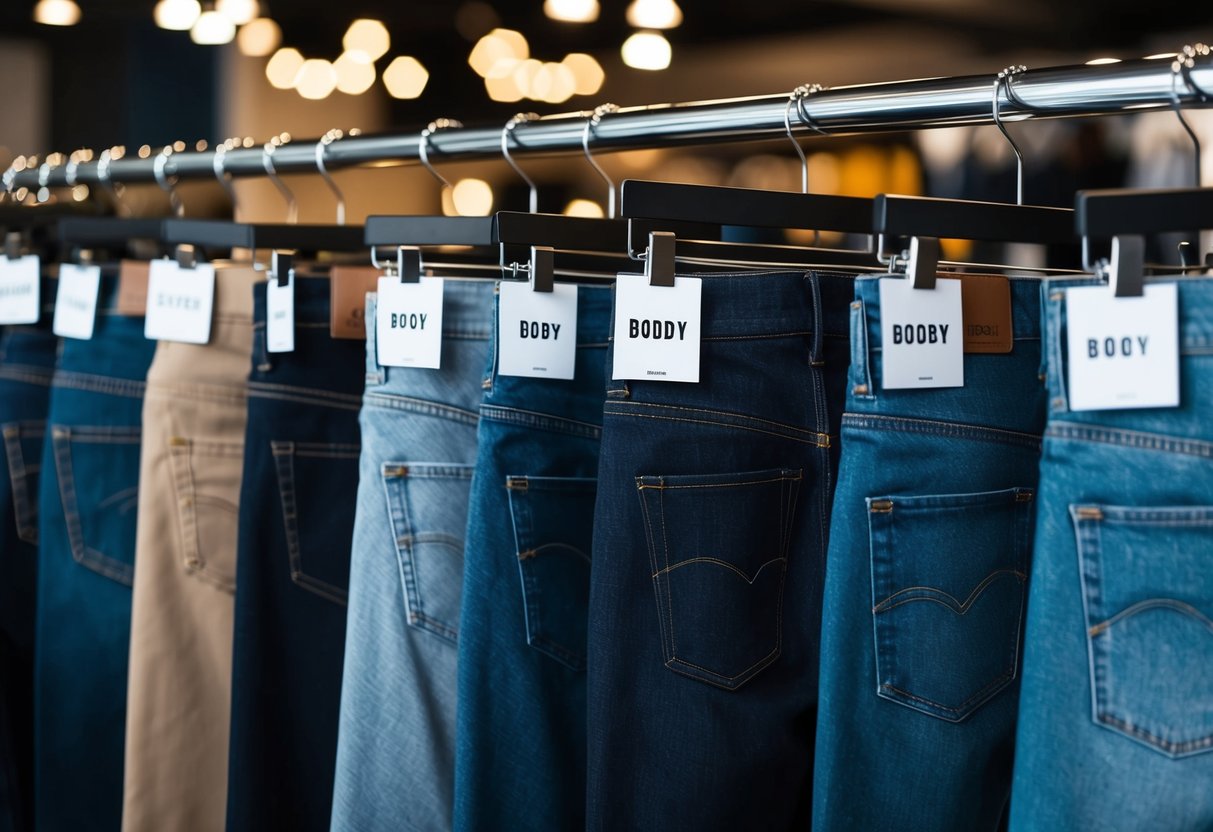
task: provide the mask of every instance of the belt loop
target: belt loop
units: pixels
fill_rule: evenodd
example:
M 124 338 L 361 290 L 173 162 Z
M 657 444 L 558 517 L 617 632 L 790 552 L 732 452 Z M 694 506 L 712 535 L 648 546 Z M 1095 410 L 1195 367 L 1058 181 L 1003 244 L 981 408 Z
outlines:
M 806 277 L 811 293 L 812 317 L 812 343 L 810 359 L 811 366 L 819 367 L 824 365 L 823 344 L 823 329 L 824 323 L 821 296 L 820 275 L 807 271 Z

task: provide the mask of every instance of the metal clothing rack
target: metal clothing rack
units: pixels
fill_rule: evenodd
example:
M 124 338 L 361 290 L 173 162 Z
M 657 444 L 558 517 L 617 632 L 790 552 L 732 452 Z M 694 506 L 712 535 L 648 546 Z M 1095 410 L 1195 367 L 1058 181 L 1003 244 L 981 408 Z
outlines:
M 1164 109 L 1213 106 L 1213 65 L 1204 46 L 1177 54 L 1112 64 L 1057 67 L 1016 72 L 999 97 L 1001 121 L 1098 116 Z M 803 135 L 836 135 L 995 123 L 991 97 L 997 75 L 980 75 L 903 81 L 815 90 L 799 99 L 799 116 L 792 127 Z M 592 127 L 594 152 L 772 139 L 786 136 L 789 95 L 782 94 L 747 98 L 621 108 L 602 115 Z M 431 159 L 462 160 L 501 159 L 502 131 L 499 125 L 347 138 L 326 143 L 320 153 L 317 142 L 297 141 L 275 148 L 272 165 L 276 173 L 317 172 L 319 158 L 327 170 L 384 162 L 420 162 L 423 141 Z M 217 167 L 213 151 L 111 160 L 99 174 L 97 162 L 27 169 L 5 177 L 10 188 L 58 187 L 85 184 L 153 182 L 167 175 L 179 179 L 215 178 Z M 513 154 L 546 155 L 582 151 L 587 114 L 571 113 L 518 122 L 512 131 Z M 267 173 L 264 149 L 231 149 L 223 155 L 222 173 L 234 176 L 259 176 Z

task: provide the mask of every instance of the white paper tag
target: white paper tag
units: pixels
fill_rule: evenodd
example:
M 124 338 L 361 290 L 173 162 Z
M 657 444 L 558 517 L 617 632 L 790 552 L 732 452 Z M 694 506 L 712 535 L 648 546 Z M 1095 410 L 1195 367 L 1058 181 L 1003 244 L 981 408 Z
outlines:
M 379 277 L 375 335 L 379 365 L 436 369 L 440 367 L 442 338 L 443 278 L 423 277 L 416 283 L 402 282 L 399 277 Z
M 209 340 L 211 326 L 215 284 L 214 266 L 200 263 L 194 269 L 181 269 L 175 260 L 159 259 L 150 262 L 147 306 L 145 322 L 145 337 L 149 339 L 199 344 L 206 344 Z
M 0 255 L 0 324 L 32 324 L 38 322 L 40 315 L 40 265 L 39 258 L 33 254 L 10 260 Z
M 673 382 L 698 382 L 700 364 L 702 278 L 675 277 L 675 287 L 652 287 L 645 275 L 619 275 L 616 282 L 613 365 L 613 378 Z
M 294 302 L 295 274 L 291 270 L 285 285 L 280 286 L 277 276 L 270 273 L 267 286 L 267 320 L 266 325 L 267 351 L 273 353 L 293 352 L 295 331 L 294 320 Z
M 529 283 L 503 282 L 499 284 L 498 357 L 498 374 L 506 376 L 565 379 L 573 379 L 575 374 L 577 334 L 578 286 L 566 284 L 556 284 L 551 292 L 534 292 Z
M 1069 405 L 1073 411 L 1179 406 L 1179 339 L 1177 286 L 1173 283 L 1145 285 L 1143 297 L 1117 297 L 1105 286 L 1074 287 L 1066 289 Z
M 88 340 L 93 337 L 100 284 L 100 267 L 95 265 L 80 265 L 65 263 L 59 265 L 58 286 L 54 308 L 53 327 L 54 334 L 75 339 Z
M 937 279 L 935 289 L 915 289 L 907 278 L 883 278 L 879 280 L 882 363 L 882 387 L 886 389 L 912 389 L 960 387 L 964 386 L 963 319 L 961 281 L 954 279 Z

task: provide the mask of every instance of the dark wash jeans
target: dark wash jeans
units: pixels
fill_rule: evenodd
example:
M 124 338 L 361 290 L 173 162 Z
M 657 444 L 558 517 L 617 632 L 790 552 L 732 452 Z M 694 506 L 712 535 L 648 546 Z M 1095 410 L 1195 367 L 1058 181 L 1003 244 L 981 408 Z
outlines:
M 472 479 L 459 637 L 454 828 L 469 831 L 488 829 L 580 829 L 585 827 L 586 639 L 594 506 L 604 391 L 604 364 L 611 314 L 611 291 L 605 288 L 579 288 L 575 380 L 506 377 L 496 374 L 494 349 L 480 414 L 476 468 Z
M 35 686 L 36 704 L 36 824 L 39 829 L 118 830 L 121 815 L 128 658 L 138 496 L 142 406 L 146 376 L 156 345 L 143 337 L 143 319 L 116 314 L 117 277 L 104 275 L 94 336 L 90 341 L 64 339 L 53 382 L 40 486 L 39 553 Z
M 818 718 L 813 828 L 817 830 L 936 830 L 943 832 L 997 831 L 1008 801 L 1017 706 L 1018 669 L 1045 394 L 1040 372 L 1039 279 L 1011 278 L 1013 348 L 1010 354 L 965 354 L 963 388 L 883 390 L 879 276 L 857 278 L 852 313 L 852 350 L 838 487 L 834 500 L 823 617 L 821 703 Z
M 854 292 L 851 277 L 783 272 L 705 276 L 703 285 L 701 371 L 698 384 L 608 380 L 594 530 L 588 649 L 588 829 L 664 830 L 804 829 L 810 818 L 813 736 L 816 721 L 820 600 L 847 362 L 847 311 Z
M 336 752 L 350 557 L 356 505 L 360 435 L 358 421 L 364 377 L 363 341 L 329 338 L 329 280 L 299 276 L 295 282 L 295 351 L 269 354 L 266 349 L 266 283 L 254 286 L 254 333 L 240 510 L 227 817 L 227 830 L 324 830 L 328 829 Z

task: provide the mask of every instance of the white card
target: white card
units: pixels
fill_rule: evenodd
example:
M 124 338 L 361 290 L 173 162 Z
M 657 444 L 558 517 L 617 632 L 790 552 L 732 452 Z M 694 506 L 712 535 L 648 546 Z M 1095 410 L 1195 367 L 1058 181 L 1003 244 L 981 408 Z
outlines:
M 937 278 L 935 289 L 915 289 L 907 278 L 883 278 L 879 280 L 882 364 L 882 387 L 886 389 L 912 389 L 960 387 L 964 386 L 962 293 L 960 280 Z
M 145 331 L 145 337 L 149 339 L 199 344 L 205 344 L 209 341 L 215 288 L 215 270 L 211 264 L 198 264 L 194 269 L 181 269 L 175 260 L 158 259 L 150 261 Z
M 436 369 L 440 367 L 442 338 L 443 278 L 423 277 L 416 283 L 402 282 L 399 277 L 379 277 L 375 335 L 379 365 Z
M 95 265 L 80 265 L 65 263 L 59 265 L 58 286 L 54 308 L 53 327 L 54 334 L 75 339 L 88 340 L 93 337 L 100 284 L 100 267 Z
M 289 275 L 285 285 L 280 286 L 277 276 L 270 273 L 267 286 L 267 318 L 266 327 L 267 351 L 273 353 L 293 352 L 295 331 L 294 320 L 294 299 L 295 277 L 293 270 Z
M 0 324 L 30 324 L 38 322 L 40 315 L 40 265 L 39 258 L 33 254 L 10 260 L 0 255 Z
M 568 379 L 574 379 L 577 347 L 578 286 L 566 284 L 556 284 L 551 292 L 535 292 L 528 283 L 502 281 L 499 285 L 498 356 L 498 374 L 505 376 Z
M 1066 289 L 1069 405 L 1073 411 L 1179 406 L 1179 339 L 1177 286 L 1173 283 L 1145 285 L 1143 297 L 1115 297 L 1107 286 L 1074 287 Z
M 613 378 L 673 382 L 698 382 L 700 364 L 702 278 L 675 277 L 675 287 L 651 286 L 645 275 L 619 275 L 616 281 L 613 365 Z

